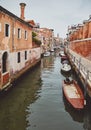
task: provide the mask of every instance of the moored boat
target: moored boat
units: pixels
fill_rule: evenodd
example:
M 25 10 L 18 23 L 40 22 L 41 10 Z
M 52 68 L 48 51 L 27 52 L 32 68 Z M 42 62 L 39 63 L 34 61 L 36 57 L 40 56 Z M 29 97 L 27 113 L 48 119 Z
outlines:
M 65 60 L 61 63 L 64 64 L 69 64 L 69 61 L 67 60 Z
M 67 73 L 71 71 L 71 66 L 69 64 L 65 63 L 66 64 L 62 64 L 62 66 L 61 71 Z
M 67 55 L 63 54 L 62 56 L 61 54 L 61 64 L 64 60 L 68 60 L 68 59 Z
M 69 103 L 71 104 L 73 108 L 78 109 L 83 109 L 84 107 L 84 103 L 85 99 L 84 101 L 84 96 L 82 91 L 80 87 L 76 82 L 75 80 L 70 81 L 64 80 L 62 86 L 62 90 L 63 88 L 64 95 Z
M 69 78 L 71 75 L 72 74 L 70 70 L 70 72 L 65 72 L 61 70 L 60 69 L 60 73 L 66 78 Z

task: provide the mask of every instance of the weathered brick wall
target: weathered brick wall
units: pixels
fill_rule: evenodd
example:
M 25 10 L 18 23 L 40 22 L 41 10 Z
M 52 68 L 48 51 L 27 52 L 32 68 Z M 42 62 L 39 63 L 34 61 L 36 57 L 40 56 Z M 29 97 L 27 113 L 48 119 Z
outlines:
M 17 51 L 21 50 L 32 48 L 32 29 L 16 19 L 15 19 L 8 15 L 3 13 L 0 13 L 0 27 L 1 25 L 0 34 L 0 48 L 1 50 L 5 50 L 9 49 L 11 52 L 15 50 L 19 50 Z M 10 32 L 9 37 L 5 37 L 5 24 L 9 24 L 10 30 Z M 19 40 L 18 35 L 18 28 L 22 29 L 21 30 L 21 37 Z M 27 31 L 27 39 L 25 39 L 25 31 Z
M 91 20 L 86 20 L 82 23 L 84 24 L 81 26 L 78 25 L 75 31 L 73 31 L 73 33 L 69 35 L 70 45 L 69 47 L 74 51 L 83 56 L 89 59 L 90 61 L 91 59 Z

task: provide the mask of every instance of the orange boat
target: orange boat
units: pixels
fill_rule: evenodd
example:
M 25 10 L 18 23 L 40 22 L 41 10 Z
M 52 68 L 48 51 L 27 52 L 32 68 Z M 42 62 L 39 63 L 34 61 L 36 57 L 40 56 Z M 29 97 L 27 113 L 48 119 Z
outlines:
M 84 107 L 84 96 L 82 91 L 78 84 L 77 84 L 75 80 L 69 81 L 65 81 L 64 79 L 63 84 L 63 86 L 62 86 L 64 94 L 69 103 L 74 107 L 72 108 L 79 109 L 83 109 Z

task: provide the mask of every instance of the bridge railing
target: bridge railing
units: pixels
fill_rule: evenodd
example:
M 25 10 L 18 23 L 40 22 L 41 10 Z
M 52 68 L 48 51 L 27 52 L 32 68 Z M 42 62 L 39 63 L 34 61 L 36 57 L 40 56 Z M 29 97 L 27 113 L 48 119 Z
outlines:
M 71 50 L 67 50 L 68 56 L 69 54 L 70 59 L 76 67 L 81 74 L 86 81 L 87 79 L 87 83 L 88 81 L 91 87 L 91 61 L 90 61 L 87 59 L 74 52 Z

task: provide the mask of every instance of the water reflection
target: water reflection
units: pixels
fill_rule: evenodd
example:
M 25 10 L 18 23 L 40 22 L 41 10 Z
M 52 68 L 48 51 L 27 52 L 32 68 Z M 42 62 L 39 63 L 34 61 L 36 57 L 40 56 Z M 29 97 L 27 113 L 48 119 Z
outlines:
M 29 112 L 32 113 L 28 115 L 27 119 L 29 122 L 29 127 L 28 125 L 27 130 L 47 130 L 55 130 L 56 128 L 60 129 L 60 124 L 61 114 L 60 110 L 61 111 L 60 107 L 61 109 L 60 99 L 61 101 L 60 92 L 61 94 L 60 87 L 60 77 L 61 77 L 59 69 L 60 69 L 60 62 L 59 57 L 54 58 L 56 57 L 52 55 L 49 57 L 44 57 L 41 62 L 41 75 L 42 83 L 42 87 L 40 95 L 40 98 L 34 103 L 29 105 Z
M 86 107 L 85 107 L 85 110 L 84 110 L 84 125 L 83 125 L 84 130 L 91 130 L 91 101 L 90 101 L 90 104 L 87 103 Z M 88 99 L 87 99 L 88 100 Z M 91 99 L 90 100 L 91 100 Z
M 68 112 L 74 121 L 78 122 L 83 123 L 84 117 L 84 111 L 74 110 L 76 109 L 72 108 L 73 107 L 69 104 L 64 95 L 63 96 L 63 100 L 66 112 Z
M 42 59 L 41 60 L 41 69 L 48 68 L 52 68 L 52 67 L 54 63 L 55 58 L 54 55 L 50 55 L 49 57 L 45 57 Z
M 27 110 L 28 105 L 34 102 L 39 98 L 39 94 L 38 94 L 40 91 L 42 82 L 40 78 L 40 67 L 37 67 L 34 71 L 34 69 L 26 74 L 20 79 L 17 82 L 13 87 L 13 88 L 6 93 L 2 94 L 0 97 L 0 130 L 25 130 L 27 125 L 26 118 L 26 117 L 28 113 L 26 110 Z
M 65 77 L 66 76 L 60 74 L 61 63 L 60 62 L 60 57 L 58 57 L 58 53 L 56 56 L 56 54 L 54 55 L 49 56 L 51 57 L 46 57 L 42 59 L 41 58 L 41 63 L 32 70 L 27 73 L 20 78 L 15 84 L 12 89 L 11 89 L 6 93 L 0 96 L 0 130 L 61 130 L 59 129 L 66 130 L 91 130 L 91 106 L 87 105 L 83 112 L 74 111 L 65 100 L 63 96 L 62 89 L 62 81 Z

